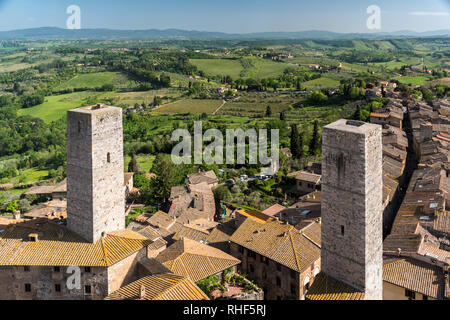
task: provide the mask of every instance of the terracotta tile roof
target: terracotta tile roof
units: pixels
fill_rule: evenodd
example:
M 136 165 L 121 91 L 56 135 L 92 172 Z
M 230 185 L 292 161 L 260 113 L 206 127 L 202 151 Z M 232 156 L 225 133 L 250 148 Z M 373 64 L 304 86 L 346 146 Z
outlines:
M 237 214 L 238 213 L 248 218 L 250 218 L 260 223 L 263 223 L 272 218 L 268 215 L 267 215 L 260 211 L 254 210 L 245 209 L 243 210 L 237 210 Z
M 322 272 L 320 272 L 316 277 L 311 287 L 308 291 L 306 295 L 306 299 L 311 300 L 364 300 L 364 292 L 356 289 L 351 286 L 346 284 L 331 277 Z
M 148 276 L 138 280 L 114 292 L 104 299 L 107 300 L 210 300 L 201 289 L 196 286 L 194 282 L 187 278 L 182 276 L 167 273 L 167 274 Z M 142 287 L 145 291 L 145 295 L 141 298 L 141 293 Z
M 176 241 L 180 240 L 186 237 L 192 240 L 199 241 L 205 241 L 209 234 L 209 233 L 187 226 L 182 226 L 180 230 L 174 234 L 173 238 L 172 239 Z
M 246 219 L 236 231 L 231 235 L 230 241 L 266 257 L 300 273 L 310 266 L 314 262 L 320 258 L 320 248 L 310 239 L 315 238 L 312 233 L 317 232 L 320 228 L 320 223 L 314 222 L 319 226 L 312 226 L 308 232 L 309 236 L 306 236 L 294 227 L 272 218 L 263 224 L 259 223 L 250 219 Z
M 62 193 L 67 192 L 67 178 L 63 180 L 57 185 L 55 187 L 53 190 L 53 193 L 57 193 L 55 192 Z
M 444 233 L 450 234 L 450 211 L 445 211 L 436 215 L 436 218 L 433 222 L 433 229 Z
M 150 241 L 141 235 L 129 230 L 110 233 L 105 237 L 94 243 L 87 243 L 80 237 L 63 226 L 52 222 L 43 222 L 40 225 L 33 220 L 32 222 L 12 225 L 0 234 L 0 265 L 7 266 L 19 265 L 40 266 L 111 266 L 150 244 Z M 33 233 L 38 235 L 38 242 L 29 241 L 28 236 Z
M 214 244 L 218 243 L 227 242 L 229 241 L 231 236 L 234 232 L 235 231 L 231 226 L 231 222 L 223 223 L 214 228 L 209 235 L 206 240 L 210 243 L 209 244 L 214 246 Z
M 383 281 L 417 292 L 421 293 L 434 298 L 438 299 L 442 298 L 442 296 L 444 285 L 444 279 L 442 269 L 427 263 L 413 259 L 407 258 L 403 259 L 399 259 L 384 265 L 383 270 Z
M 291 177 L 295 177 L 295 179 L 303 181 L 305 181 L 317 184 L 320 183 L 321 177 L 321 175 L 316 174 L 305 171 L 296 171 L 298 172 L 289 173 L 288 176 Z
M 444 250 L 438 248 L 438 243 L 437 245 L 426 242 L 424 242 L 418 251 L 418 254 L 432 258 L 445 263 L 450 264 L 450 251 Z
M 240 263 L 240 261 L 222 251 L 207 245 L 187 238 L 178 241 L 158 255 L 155 259 L 174 273 L 188 277 L 195 282 L 216 274 L 228 268 L 236 265 Z
M 34 195 L 47 194 L 51 194 L 53 191 L 55 187 L 53 186 L 36 186 L 31 188 L 23 194 L 28 195 Z
M 205 182 L 209 184 L 213 184 L 218 182 L 218 179 L 214 171 L 211 170 L 211 171 L 195 173 L 187 176 L 189 184 L 197 184 L 203 182 Z
M 151 240 L 155 240 L 161 237 L 161 234 L 155 229 L 151 226 L 147 226 L 137 231 L 137 232 L 146 238 Z
M 139 271 L 139 275 L 143 276 L 160 274 L 171 273 L 173 273 L 171 271 L 162 264 L 153 258 L 144 257 L 138 261 L 138 264 L 145 269 L 145 271 L 140 268 Z
M 147 220 L 147 223 L 159 228 L 168 229 L 173 226 L 176 222 L 176 218 L 170 216 L 166 213 L 161 211 L 158 211 L 151 217 Z
M 275 204 L 270 207 L 266 209 L 263 211 L 262 212 L 267 215 L 272 216 L 273 216 L 283 210 L 287 208 L 283 206 L 278 204 Z

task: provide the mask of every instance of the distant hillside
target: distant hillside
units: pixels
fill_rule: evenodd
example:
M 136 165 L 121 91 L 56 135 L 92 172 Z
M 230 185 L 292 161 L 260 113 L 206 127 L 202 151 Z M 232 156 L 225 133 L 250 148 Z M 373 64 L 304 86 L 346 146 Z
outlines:
M 419 33 L 411 31 L 401 31 L 390 33 L 338 33 L 326 31 L 319 31 L 315 30 L 296 32 L 267 32 L 240 34 L 233 34 L 217 32 L 195 31 L 173 29 L 159 30 L 155 29 L 145 30 L 123 30 L 101 29 L 89 29 L 71 30 L 53 27 L 45 27 L 40 28 L 6 31 L 0 32 L 0 40 L 77 40 L 81 39 L 92 40 L 135 39 L 148 39 L 152 40 L 167 39 L 190 40 L 201 39 L 205 40 L 210 39 L 364 39 L 398 38 L 401 37 L 450 37 L 450 30 L 442 30 Z

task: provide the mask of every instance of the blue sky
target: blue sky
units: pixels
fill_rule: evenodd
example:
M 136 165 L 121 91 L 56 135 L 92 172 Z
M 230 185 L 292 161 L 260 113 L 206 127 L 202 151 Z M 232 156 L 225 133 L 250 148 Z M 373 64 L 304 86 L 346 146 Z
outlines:
M 78 5 L 81 9 L 81 28 L 138 29 L 158 29 L 175 28 L 191 30 L 214 31 L 233 33 L 241 33 L 271 31 L 285 31 L 324 30 L 340 32 L 370 32 L 366 27 L 367 15 L 366 10 L 369 5 L 378 5 L 381 9 L 381 32 L 388 32 L 402 30 L 426 31 L 442 29 L 450 29 L 450 0 L 337 0 L 331 1 L 317 0 L 174 0 L 28 0 L 0 0 L 0 31 L 48 26 L 66 27 L 67 14 L 65 9 L 70 5 Z

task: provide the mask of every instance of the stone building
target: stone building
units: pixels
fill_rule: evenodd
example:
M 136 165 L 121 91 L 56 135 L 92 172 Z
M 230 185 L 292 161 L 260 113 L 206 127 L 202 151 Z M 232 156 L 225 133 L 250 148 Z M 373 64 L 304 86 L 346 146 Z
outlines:
M 243 262 L 237 267 L 240 272 L 246 275 L 264 290 L 264 295 L 267 300 L 296 300 L 303 299 L 310 286 L 314 281 L 315 276 L 320 272 L 320 255 L 321 239 L 320 232 L 321 228 L 320 219 L 311 223 L 299 230 L 288 224 L 281 222 L 277 219 L 271 218 L 265 221 L 247 218 L 233 234 L 230 239 L 230 253 Z
M 0 299 L 72 300 L 87 299 L 102 299 L 114 291 L 136 280 L 138 261 L 146 257 L 153 244 L 152 239 L 130 230 L 125 230 L 123 172 L 122 109 L 98 105 L 68 111 L 68 166 L 67 170 L 68 182 L 68 206 L 67 227 L 65 219 L 34 219 L 9 225 L 0 231 Z
M 346 287 L 354 288 L 355 298 L 363 298 L 369 300 L 378 300 L 382 299 L 382 147 L 381 126 L 362 122 L 341 119 L 325 127 L 323 132 L 322 197 L 322 240 L 321 263 L 322 273 L 320 281 L 316 281 L 308 295 L 308 299 L 315 299 L 331 290 L 336 290 L 340 286 L 328 287 L 322 284 L 329 279 Z
M 232 256 L 220 250 L 213 247 L 188 238 L 184 238 L 179 240 L 158 255 L 155 260 L 164 265 L 167 269 L 176 274 L 187 277 L 193 281 L 196 282 L 214 275 L 217 275 L 221 279 L 223 271 L 229 268 L 233 268 L 241 262 Z
M 124 229 L 125 225 L 125 213 L 124 206 L 125 202 L 123 185 L 124 177 L 122 116 L 122 109 L 101 105 L 97 105 L 70 110 L 67 114 L 67 208 L 68 215 L 67 224 L 69 229 L 80 235 L 88 241 L 93 243 L 109 232 Z
M 442 300 L 445 295 L 445 278 L 444 271 L 437 266 L 413 258 L 389 257 L 385 257 L 383 271 L 383 300 Z
M 134 270 L 139 259 L 146 256 L 146 247 L 151 243 L 148 239 L 134 232 L 126 230 L 111 233 L 94 243 L 86 243 L 84 239 L 62 225 L 51 221 L 35 219 L 30 221 L 16 224 L 9 227 L 0 234 L 0 300 L 91 300 L 102 299 L 110 293 L 131 282 L 136 280 Z M 77 272 L 79 276 L 79 287 L 76 283 Z M 75 284 L 74 288 L 68 285 Z
M 316 191 L 321 189 L 321 175 L 320 175 L 305 171 L 299 171 L 288 174 L 288 177 L 294 177 L 295 179 L 296 192 L 303 195 L 306 194 Z

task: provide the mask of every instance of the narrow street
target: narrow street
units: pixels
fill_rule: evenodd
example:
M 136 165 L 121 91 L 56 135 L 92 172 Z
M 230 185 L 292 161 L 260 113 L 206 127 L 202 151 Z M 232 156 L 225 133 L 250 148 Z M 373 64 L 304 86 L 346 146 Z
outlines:
M 395 220 L 397 213 L 405 197 L 412 175 L 414 171 L 417 167 L 418 161 L 417 156 L 415 152 L 413 139 L 412 128 L 409 116 L 409 109 L 406 102 L 404 100 L 403 104 L 406 109 L 406 114 L 405 112 L 402 124 L 403 129 L 406 134 L 408 140 L 407 155 L 404 172 L 403 176 L 399 180 L 399 190 L 394 209 L 393 209 L 395 213 L 392 218 L 387 227 L 383 236 L 383 240 L 390 234 L 394 220 Z

